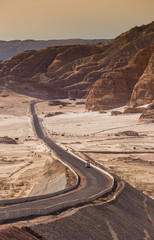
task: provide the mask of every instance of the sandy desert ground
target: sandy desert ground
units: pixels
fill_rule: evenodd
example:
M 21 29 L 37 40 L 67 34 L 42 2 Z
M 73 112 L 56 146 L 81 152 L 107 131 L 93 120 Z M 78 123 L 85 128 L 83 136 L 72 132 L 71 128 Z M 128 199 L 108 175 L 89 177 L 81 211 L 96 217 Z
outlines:
M 85 111 L 84 100 L 63 100 L 66 104 L 60 104 L 56 106 L 49 106 L 47 101 L 42 101 L 36 105 L 37 112 L 48 135 L 60 145 L 75 152 L 84 158 L 92 162 L 97 162 L 103 165 L 112 172 L 118 175 L 135 187 L 154 199 L 154 123 L 145 124 L 138 121 L 140 114 L 124 114 L 115 116 L 111 116 L 111 110 L 104 113 Z M 7 136 L 13 138 L 17 138 L 17 144 L 0 144 L 0 193 L 1 199 L 13 198 L 17 197 L 43 194 L 56 191 L 66 187 L 69 183 L 69 175 L 67 169 L 62 166 L 59 162 L 55 160 L 53 156 L 47 148 L 41 141 L 37 139 L 33 131 L 31 121 L 31 117 L 29 113 L 29 103 L 38 99 L 2 90 L 0 94 L 0 137 Z M 115 136 L 119 131 L 132 130 L 139 132 L 139 136 L 135 137 L 121 136 Z M 124 111 L 124 107 L 117 110 Z
M 71 184 L 73 184 L 69 182 L 69 176 L 71 176 L 71 172 L 58 161 L 56 159 L 46 146 L 36 137 L 33 130 L 32 125 L 31 117 L 29 113 L 29 103 L 37 99 L 13 93 L 9 91 L 2 91 L 0 95 L 0 137 L 2 138 L 6 136 L 12 139 L 16 139 L 16 144 L 7 144 L 4 140 L 4 143 L 0 143 L 0 199 L 7 199 L 20 197 L 33 196 L 51 193 L 62 189 Z
M 114 109 L 104 112 L 106 113 L 92 112 L 85 111 L 84 104 L 82 104 L 83 100 L 78 100 L 76 101 L 69 101 L 68 105 L 64 107 L 60 106 L 48 106 L 48 102 L 40 103 L 37 105 L 38 113 L 42 119 L 46 132 L 60 145 L 77 153 L 77 154 L 90 161 L 100 163 L 111 171 L 130 183 L 130 184 L 151 197 L 154 198 L 154 123 L 142 123 L 138 121 L 140 114 L 124 114 L 115 116 L 111 116 L 111 111 Z M 127 130 L 137 131 L 140 136 L 115 136 L 119 132 L 125 131 Z M 53 113 L 56 112 L 60 112 L 59 116 L 45 117 L 49 113 Z M 125 107 L 122 107 L 114 110 L 123 111 Z

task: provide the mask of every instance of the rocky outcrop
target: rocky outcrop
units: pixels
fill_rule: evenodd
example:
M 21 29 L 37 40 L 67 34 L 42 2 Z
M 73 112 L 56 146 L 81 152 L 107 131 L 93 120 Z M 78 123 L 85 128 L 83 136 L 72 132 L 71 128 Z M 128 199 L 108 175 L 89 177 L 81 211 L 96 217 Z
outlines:
M 154 122 L 154 101 L 147 107 L 148 108 L 144 110 L 139 119 L 140 121 L 149 122 Z
M 66 102 L 59 100 L 50 100 L 48 103 L 49 106 L 56 106 L 60 105 L 62 106 L 66 106 L 71 103 L 67 102 Z
M 0 137 L 0 143 L 7 144 L 16 144 L 17 142 L 13 139 L 9 137 L 5 136 L 6 137 Z
M 68 98 L 72 99 L 79 98 L 86 98 L 86 108 L 90 110 L 103 110 L 121 106 L 128 103 L 134 106 L 152 101 L 154 92 L 153 89 L 153 57 L 154 21 L 150 24 L 136 27 L 122 34 L 112 41 L 93 45 L 80 45 L 53 47 L 37 51 L 36 50 L 26 51 L 19 54 L 0 64 L 0 81 L 16 91 L 19 90 L 29 89 L 27 91 L 33 90 L 38 90 L 53 98 Z
M 134 113 L 141 113 L 146 109 L 143 107 L 139 107 L 137 108 L 133 107 L 129 107 L 125 109 L 123 113 L 125 114 Z
M 63 112 L 51 112 L 53 113 L 49 113 L 44 116 L 46 118 L 55 116 L 63 114 Z
M 115 116 L 120 115 L 123 113 L 120 111 L 111 111 L 111 116 Z

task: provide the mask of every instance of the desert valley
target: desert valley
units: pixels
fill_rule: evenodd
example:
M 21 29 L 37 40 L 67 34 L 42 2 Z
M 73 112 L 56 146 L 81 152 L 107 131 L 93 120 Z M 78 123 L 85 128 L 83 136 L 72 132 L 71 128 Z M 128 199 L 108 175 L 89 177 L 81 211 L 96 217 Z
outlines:
M 67 167 L 59 162 L 53 151 L 37 136 L 33 124 L 32 115 L 30 109 L 30 104 L 35 102 L 36 113 L 47 137 L 51 138 L 59 146 L 65 150 L 73 153 L 92 164 L 104 168 L 115 177 L 127 183 L 124 192 L 128 199 L 129 216 L 131 220 L 131 202 L 134 196 L 138 207 L 143 210 L 143 222 L 138 222 L 135 232 L 136 240 L 143 239 L 152 240 L 152 230 L 154 225 L 153 214 L 154 184 L 154 21 L 152 23 L 131 29 L 113 40 L 89 45 L 74 45 L 49 47 L 42 50 L 28 50 L 20 53 L 0 63 L 0 200 L 12 199 L 50 194 L 74 185 L 76 180 L 72 171 Z M 27 226 L 31 229 L 30 233 L 35 232 L 35 237 L 31 239 L 55 239 L 71 239 L 71 236 L 64 238 L 59 234 L 59 230 L 53 230 L 53 238 L 48 235 L 48 223 L 53 224 L 53 229 L 66 223 L 64 219 L 80 219 L 86 208 L 80 210 L 72 209 L 58 216 L 46 216 L 23 222 L 0 226 L 0 238 L 5 239 L 5 230 L 13 226 L 21 228 Z M 105 221 L 112 238 L 107 235 L 104 239 L 125 239 L 118 232 L 114 232 L 112 228 L 117 220 L 113 221 L 109 219 Z M 128 211 L 121 208 L 121 199 L 125 197 L 121 192 L 122 197 L 118 196 L 117 202 L 112 207 L 116 209 L 105 208 L 115 213 L 117 208 L 121 209 L 116 214 L 116 219 L 122 219 L 122 215 Z M 125 223 L 126 239 L 133 239 L 128 228 Z M 98 213 L 103 203 L 98 201 Z M 77 239 L 87 239 L 88 235 L 84 235 Z M 102 239 L 97 236 L 88 239 Z M 41 227 L 36 228 L 38 223 L 42 223 Z M 129 196 L 125 193 L 129 188 Z M 46 232 L 41 229 L 42 225 Z M 142 223 L 144 228 L 142 233 Z
M 141 113 L 123 113 L 127 106 L 116 109 L 112 109 L 104 112 L 97 112 L 85 111 L 84 100 L 59 100 L 59 104 L 50 105 L 50 101 L 40 101 L 37 105 L 37 112 L 48 135 L 61 146 L 74 152 L 91 162 L 97 162 L 108 168 L 111 172 L 116 174 L 121 177 L 139 190 L 153 198 L 153 181 L 154 171 L 153 166 L 154 162 L 153 158 L 154 152 L 153 139 L 154 141 L 154 124 L 140 121 L 139 120 Z M 1 97 L 1 107 L 3 107 L 1 111 L 1 157 L 1 199 L 45 194 L 63 188 L 67 185 L 67 171 L 60 163 L 54 162 L 54 158 L 48 149 L 35 135 L 33 128 L 29 111 L 29 105 L 31 101 L 39 101 L 39 99 L 8 92 L 7 98 L 2 90 Z M 121 133 L 129 130 L 137 132 L 139 136 L 131 136 Z M 5 136 L 14 140 L 16 144 L 9 144 Z M 112 115 L 114 111 L 118 111 L 122 114 Z

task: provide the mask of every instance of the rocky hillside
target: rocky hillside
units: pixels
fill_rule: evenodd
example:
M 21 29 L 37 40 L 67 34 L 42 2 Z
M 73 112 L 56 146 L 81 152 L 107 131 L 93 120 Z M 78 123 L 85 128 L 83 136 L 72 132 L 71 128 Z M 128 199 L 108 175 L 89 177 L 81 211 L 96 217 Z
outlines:
M 8 59 L 13 56 L 17 54 L 22 51 L 29 50 L 39 50 L 48 47 L 54 46 L 73 45 L 82 45 L 97 44 L 97 43 L 109 41 L 108 39 L 96 39 L 92 40 L 78 39 L 69 39 L 67 40 L 46 40 L 48 41 L 42 40 L 26 40 L 22 41 L 18 40 L 8 41 L 0 41 L 0 59 L 4 61 L 4 60 Z
M 88 45 L 76 45 L 70 46 L 50 47 L 39 51 L 33 50 L 23 52 L 7 60 L 0 63 L 0 82 L 17 91 L 25 90 L 32 91 L 37 90 L 47 93 L 52 97 L 65 98 L 86 98 L 86 108 L 92 110 L 101 110 L 121 106 L 130 102 L 133 107 L 142 104 L 151 102 L 154 98 L 154 74 L 153 70 L 154 34 L 154 22 L 140 27 L 136 27 L 122 34 L 118 37 L 111 41 L 103 43 Z

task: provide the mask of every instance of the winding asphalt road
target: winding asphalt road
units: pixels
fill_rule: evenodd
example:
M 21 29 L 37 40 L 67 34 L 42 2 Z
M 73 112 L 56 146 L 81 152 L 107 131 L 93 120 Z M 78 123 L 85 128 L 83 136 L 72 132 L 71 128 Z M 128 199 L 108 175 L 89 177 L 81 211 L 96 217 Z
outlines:
M 33 103 L 29 106 L 31 107 L 31 111 L 33 118 L 33 122 L 36 133 L 38 137 L 39 138 L 43 140 L 48 146 L 57 156 L 58 157 L 66 163 L 70 165 L 75 170 L 77 170 L 78 174 L 85 177 L 86 180 L 82 187 L 79 188 L 74 191 L 71 191 L 62 195 L 59 195 L 55 197 L 39 200 L 37 201 L 21 203 L 2 207 L 0 209 L 0 221 L 4 222 L 3 221 L 3 214 L 7 212 L 9 219 L 14 219 L 14 215 L 10 212 L 17 211 L 21 211 L 20 217 L 22 217 L 22 211 L 26 210 L 28 208 L 32 209 L 32 212 L 35 212 L 35 209 L 46 208 L 49 206 L 61 206 L 63 202 L 64 203 L 66 202 L 70 202 L 70 208 L 71 206 L 71 202 L 81 199 L 81 203 L 84 203 L 89 202 L 89 198 L 96 195 L 111 186 L 111 180 L 108 176 L 97 170 L 91 167 L 92 168 L 85 168 L 85 164 L 77 158 L 73 156 L 63 149 L 56 144 L 50 139 L 46 136 L 45 136 L 41 127 L 40 124 L 37 114 L 35 112 L 35 103 Z M 32 213 L 30 215 L 28 212 L 26 217 L 30 217 L 32 215 L 37 215 Z M 81 180 L 82 181 L 82 177 Z M 81 183 L 82 186 L 82 182 Z

